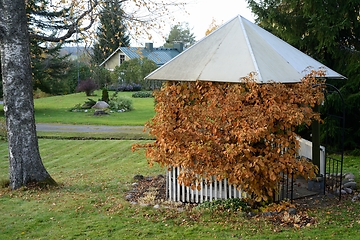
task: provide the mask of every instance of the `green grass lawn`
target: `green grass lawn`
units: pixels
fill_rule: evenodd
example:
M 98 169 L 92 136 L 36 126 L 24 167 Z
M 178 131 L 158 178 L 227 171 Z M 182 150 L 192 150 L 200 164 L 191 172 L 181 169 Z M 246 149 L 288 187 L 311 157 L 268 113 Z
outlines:
M 143 152 L 131 152 L 131 146 L 135 143 L 143 143 L 147 140 L 68 140 L 60 138 L 72 138 L 91 137 L 108 139 L 117 137 L 107 133 L 88 134 L 60 133 L 42 133 L 42 136 L 57 139 L 39 139 L 39 146 L 44 165 L 55 180 L 59 183 L 59 187 L 41 190 L 23 188 L 12 192 L 7 187 L 0 187 L 0 239 L 168 239 L 338 239 L 360 239 L 360 202 L 353 202 L 345 198 L 340 202 L 318 209 L 307 209 L 308 214 L 316 218 L 317 224 L 299 229 L 283 226 L 279 223 L 275 224 L 264 218 L 252 218 L 244 216 L 242 212 L 232 212 L 224 211 L 210 212 L 205 210 L 168 208 L 157 209 L 130 204 L 125 197 L 132 184 L 134 175 L 155 176 L 166 172 L 158 166 L 149 167 Z M 127 113 L 115 113 L 108 116 L 96 117 L 88 113 L 74 113 L 66 111 L 78 103 L 83 103 L 87 98 L 84 93 L 35 99 L 36 121 L 46 123 L 89 124 L 104 125 L 142 125 L 154 115 L 153 99 L 133 99 L 135 111 Z M 8 156 L 7 143 L 0 141 L 0 185 L 4 185 L 8 178 Z M 358 182 L 360 177 L 360 157 L 346 156 L 344 162 L 344 172 L 353 172 Z M 132 93 L 119 93 L 130 98 Z M 98 91 L 98 96 L 92 99 L 97 100 L 101 96 Z
M 309 210 L 309 215 L 316 217 L 318 224 L 298 229 L 275 225 L 264 218 L 254 218 L 244 217 L 240 212 L 213 212 L 193 210 L 179 211 L 175 208 L 164 208 L 156 210 L 151 207 L 142 207 L 130 204 L 124 197 L 130 188 L 135 174 L 141 174 L 145 176 L 153 176 L 164 173 L 164 169 L 157 166 L 150 168 L 147 164 L 144 154 L 140 152 L 131 153 L 131 144 L 136 143 L 142 143 L 146 141 L 116 140 L 89 140 L 81 141 L 40 139 L 39 144 L 44 165 L 60 186 L 55 188 L 45 190 L 25 189 L 11 191 L 6 188 L 0 188 L 0 213 L 2 218 L 0 222 L 0 239 L 158 239 L 311 239 L 360 239 L 360 202 L 353 203 L 349 200 L 343 200 L 340 204 L 330 205 L 324 208 Z M 0 142 L 0 180 L 5 181 L 8 173 L 7 142 Z M 360 157 L 346 157 L 344 169 L 359 170 Z
M 115 112 L 108 115 L 98 116 L 93 115 L 94 110 L 90 110 L 89 112 L 71 112 L 68 110 L 78 104 L 82 104 L 89 98 L 90 98 L 96 101 L 101 98 L 101 91 L 95 91 L 95 96 L 87 97 L 84 92 L 73 94 L 47 97 L 34 100 L 35 112 L 35 119 L 37 123 L 56 123 L 71 124 L 104 125 L 116 126 L 129 125 L 136 126 L 143 125 L 154 116 L 154 98 L 131 98 L 133 92 L 119 92 L 117 97 L 124 97 L 132 99 L 134 110 L 129 112 L 119 113 Z M 109 96 L 112 96 L 113 92 L 109 92 Z

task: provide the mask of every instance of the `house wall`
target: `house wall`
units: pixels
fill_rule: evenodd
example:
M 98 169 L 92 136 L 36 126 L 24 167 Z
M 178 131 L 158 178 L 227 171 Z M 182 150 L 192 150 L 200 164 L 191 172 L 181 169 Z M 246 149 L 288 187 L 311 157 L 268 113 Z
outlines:
M 105 68 L 111 71 L 113 71 L 114 70 L 116 66 L 120 66 L 120 54 L 122 54 L 122 52 L 118 52 L 112 56 L 104 65 Z M 130 59 L 130 58 L 125 55 L 125 61 L 131 60 Z

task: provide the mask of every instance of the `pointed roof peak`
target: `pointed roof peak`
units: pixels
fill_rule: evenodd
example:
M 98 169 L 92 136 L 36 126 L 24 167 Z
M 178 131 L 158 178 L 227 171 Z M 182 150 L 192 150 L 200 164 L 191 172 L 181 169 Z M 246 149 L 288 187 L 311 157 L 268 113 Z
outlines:
M 317 70 L 320 68 L 326 71 L 326 77 L 331 78 L 346 78 L 341 75 L 293 47 L 289 44 L 241 16 L 242 15 L 238 15 L 232 19 L 164 65 L 147 76 L 146 79 L 163 80 L 188 81 L 198 81 L 240 82 L 242 78 L 247 76 L 251 73 L 255 73 L 256 81 L 260 83 L 275 82 L 289 83 L 298 82 L 305 76 L 309 67 Z

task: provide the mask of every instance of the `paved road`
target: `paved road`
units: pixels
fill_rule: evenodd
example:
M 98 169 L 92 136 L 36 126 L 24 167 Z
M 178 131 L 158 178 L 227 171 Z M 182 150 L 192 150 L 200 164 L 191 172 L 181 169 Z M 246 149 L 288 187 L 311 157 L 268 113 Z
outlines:
M 109 126 L 87 125 L 75 125 L 55 124 L 51 124 L 39 123 L 37 124 L 36 125 L 37 131 L 52 132 L 121 132 L 125 133 L 129 132 L 134 133 L 138 132 L 139 133 L 143 133 L 144 126 Z

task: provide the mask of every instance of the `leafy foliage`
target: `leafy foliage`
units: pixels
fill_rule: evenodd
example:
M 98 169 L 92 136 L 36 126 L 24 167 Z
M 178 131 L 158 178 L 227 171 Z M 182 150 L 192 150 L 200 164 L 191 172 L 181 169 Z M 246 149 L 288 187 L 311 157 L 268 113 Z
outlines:
M 339 88 L 345 100 L 345 107 L 346 119 L 351 119 L 351 121 L 346 121 L 345 142 L 345 148 L 349 150 L 359 148 L 360 150 L 360 129 L 359 127 L 360 115 L 359 105 L 360 101 L 360 96 L 359 92 L 360 88 L 360 40 L 357 36 L 360 31 L 359 10 L 360 12 L 360 1 L 347 0 L 339 1 L 305 0 L 300 1 L 296 0 L 247 0 L 252 11 L 256 15 L 256 20 L 260 26 L 266 29 L 302 51 L 348 78 L 346 81 L 328 81 L 332 84 Z M 325 120 L 328 126 L 321 129 L 327 131 L 328 136 L 333 135 L 330 140 L 335 144 L 333 147 L 341 148 L 339 144 L 342 129 L 335 125 Z M 339 97 L 334 96 L 329 100 L 331 105 L 331 114 L 342 116 L 342 108 Z
M 97 89 L 98 89 L 98 85 L 91 79 L 89 77 L 89 79 L 81 81 L 80 82 L 76 88 L 76 91 L 79 92 L 85 92 L 86 96 L 91 96 L 92 93 Z
M 272 197 L 280 178 L 280 173 L 285 171 L 306 177 L 313 176 L 317 169 L 313 164 L 303 159 L 297 160 L 295 156 L 299 146 L 294 127 L 304 123 L 310 125 L 313 119 L 320 121 L 319 114 L 313 112 L 312 107 L 320 102 L 323 96 L 320 89 L 311 87 L 318 81 L 314 77 L 318 74 L 323 76 L 323 72 L 312 71 L 301 83 L 287 85 L 278 83 L 266 84 L 256 84 L 251 75 L 243 79 L 241 84 L 206 82 L 184 82 L 180 83 L 168 82 L 155 94 L 156 108 L 156 116 L 145 125 L 156 138 L 155 142 L 142 145 L 134 145 L 134 149 L 141 147 L 146 149 L 146 155 L 149 159 L 150 164 L 156 162 L 165 167 L 172 166 L 181 168 L 178 181 L 194 189 L 197 182 L 204 178 L 209 181 L 215 176 L 218 181 L 227 178 L 230 184 L 237 186 L 252 196 L 255 201 L 262 201 Z
M 85 109 L 91 109 L 96 103 L 96 101 L 90 98 L 88 98 L 83 104 L 79 103 L 77 104 L 73 107 L 68 110 L 72 112 L 83 111 Z
M 148 98 L 153 97 L 153 96 L 152 92 L 136 92 L 132 94 L 132 97 L 135 98 Z
M 101 66 L 92 66 L 91 69 L 91 77 L 97 85 L 101 88 L 107 87 L 109 85 L 114 82 L 113 76 L 112 72 Z
M 112 91 L 129 92 L 136 91 L 140 91 L 141 89 L 141 85 L 139 84 L 131 83 L 127 84 L 123 83 L 124 84 L 113 84 L 109 86 L 108 85 L 108 90 Z
M 118 97 L 116 92 L 111 98 L 109 103 L 110 107 L 109 108 L 114 111 L 123 112 L 129 111 L 133 110 L 133 104 L 131 99 L 124 97 Z
M 147 81 L 143 79 L 158 67 L 154 62 L 146 58 L 141 59 L 135 58 L 124 62 L 119 66 L 115 68 L 114 72 L 118 79 L 120 79 L 122 85 L 123 84 L 137 84 L 141 85 L 141 88 L 146 89 L 151 89 L 151 81 Z M 132 91 L 137 91 L 135 90 L 129 90 Z
M 222 200 L 224 199 L 220 199 L 210 202 L 206 202 L 202 203 L 197 206 L 198 209 L 204 209 L 212 211 L 246 211 L 249 207 L 246 202 L 239 198 L 228 198 L 230 199 Z
M 219 26 L 219 25 L 215 19 L 213 17 L 212 21 L 209 26 L 205 33 L 205 36 L 209 35 L 211 33 L 216 30 Z

